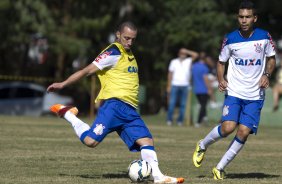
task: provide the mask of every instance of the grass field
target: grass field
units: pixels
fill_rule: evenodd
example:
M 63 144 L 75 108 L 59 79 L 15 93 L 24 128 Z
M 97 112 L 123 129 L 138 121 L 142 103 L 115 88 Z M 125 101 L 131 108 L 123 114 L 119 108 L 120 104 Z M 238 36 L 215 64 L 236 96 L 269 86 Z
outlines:
M 114 183 L 119 184 L 130 183 L 126 173 L 128 164 L 133 160 L 139 158 L 139 153 L 131 153 L 115 133 L 110 134 L 96 149 L 91 149 L 84 146 L 80 142 L 76 137 L 70 125 L 63 120 L 55 117 L 34 118 L 28 117 L 18 117 L 0 116 L 0 184 L 30 184 L 28 183 L 45 184 L 110 184 Z M 233 136 L 220 141 L 209 148 L 206 158 L 201 168 L 195 168 L 192 164 L 191 157 L 194 149 L 195 143 L 207 133 L 212 127 L 205 127 L 198 129 L 191 127 L 167 127 L 164 122 L 164 116 L 145 116 L 144 119 L 147 123 L 155 139 L 156 148 L 161 168 L 164 173 L 174 176 L 181 176 L 185 178 L 187 183 L 216 183 L 247 184 L 254 183 L 258 184 L 263 183 L 267 184 L 282 183 L 282 139 L 281 128 L 276 126 L 272 127 L 261 126 L 258 135 L 250 137 L 245 147 L 232 163 L 227 168 L 227 179 L 220 182 L 213 181 L 211 174 L 211 170 L 217 163 L 225 151 L 229 143 Z M 84 120 L 91 124 L 91 120 L 85 118 Z

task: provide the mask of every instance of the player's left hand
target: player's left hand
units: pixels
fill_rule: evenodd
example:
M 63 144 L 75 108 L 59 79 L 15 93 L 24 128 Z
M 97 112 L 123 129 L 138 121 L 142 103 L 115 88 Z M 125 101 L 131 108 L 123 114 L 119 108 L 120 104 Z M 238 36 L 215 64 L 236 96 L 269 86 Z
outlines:
M 259 84 L 260 88 L 268 88 L 269 86 L 269 79 L 266 75 L 262 75 L 261 80 L 260 78 Z

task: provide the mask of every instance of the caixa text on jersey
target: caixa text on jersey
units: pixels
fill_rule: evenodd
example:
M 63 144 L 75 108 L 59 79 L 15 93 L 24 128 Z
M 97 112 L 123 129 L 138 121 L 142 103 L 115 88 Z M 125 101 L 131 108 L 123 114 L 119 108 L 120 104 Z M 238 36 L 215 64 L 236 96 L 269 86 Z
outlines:
M 244 59 L 239 58 L 235 59 L 235 64 L 238 65 L 247 66 L 256 65 L 260 65 L 262 64 L 261 59 Z

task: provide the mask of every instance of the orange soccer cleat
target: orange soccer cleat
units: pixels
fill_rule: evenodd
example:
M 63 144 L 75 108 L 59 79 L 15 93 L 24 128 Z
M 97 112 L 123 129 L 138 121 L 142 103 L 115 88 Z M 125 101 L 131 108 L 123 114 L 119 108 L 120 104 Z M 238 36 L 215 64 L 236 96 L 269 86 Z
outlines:
M 75 107 L 69 106 L 65 106 L 61 104 L 54 104 L 56 105 L 52 105 L 50 108 L 50 111 L 59 116 L 59 117 L 63 117 L 66 112 L 69 111 L 75 115 L 79 114 L 78 113 L 78 109 Z
M 161 184 L 179 184 L 184 182 L 184 178 L 176 178 L 168 176 L 163 176 L 162 178 L 155 180 L 154 179 L 154 183 Z

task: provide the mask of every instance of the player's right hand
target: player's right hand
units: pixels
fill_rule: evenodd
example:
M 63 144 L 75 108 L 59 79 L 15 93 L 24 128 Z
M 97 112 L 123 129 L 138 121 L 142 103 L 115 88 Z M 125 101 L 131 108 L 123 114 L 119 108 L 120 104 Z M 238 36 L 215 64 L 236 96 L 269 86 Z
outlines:
M 220 92 L 226 91 L 227 86 L 228 84 L 226 80 L 221 80 L 223 81 L 219 81 L 218 88 Z
M 54 83 L 50 85 L 47 89 L 47 92 L 50 92 L 58 90 L 63 88 L 64 86 L 62 82 L 60 83 Z

